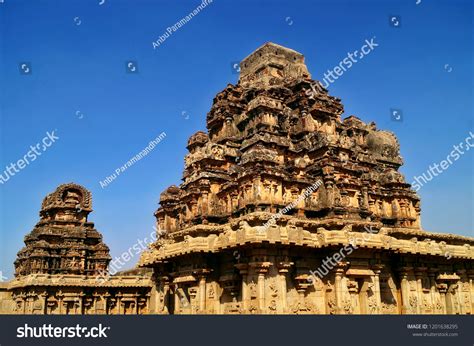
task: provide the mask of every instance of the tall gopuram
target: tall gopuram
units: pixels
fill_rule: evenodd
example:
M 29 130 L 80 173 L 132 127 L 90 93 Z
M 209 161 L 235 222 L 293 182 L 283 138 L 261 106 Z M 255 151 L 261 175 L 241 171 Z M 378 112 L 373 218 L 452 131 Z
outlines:
M 230 84 L 216 96 L 207 118 L 207 132 L 198 132 L 190 137 L 181 186 L 170 186 L 161 194 L 160 207 L 155 214 L 159 232 L 164 234 L 141 256 L 140 267 L 153 268 L 157 293 L 154 303 L 156 312 L 167 314 L 469 314 L 474 312 L 474 238 L 427 232 L 420 227 L 420 199 L 399 171 L 402 162 L 398 140 L 393 133 L 377 129 L 374 123 L 366 124 L 354 115 L 341 120 L 342 103 L 311 77 L 301 53 L 268 42 L 242 61 L 239 82 L 235 85 Z
M 24 240 L 26 246 L 19 251 L 15 263 L 15 279 L 0 286 L 0 313 L 35 314 L 140 314 L 149 313 L 149 303 L 152 285 L 150 276 L 142 275 L 110 276 L 105 274 L 110 260 L 109 249 L 102 240 L 102 235 L 94 228 L 94 224 L 88 221 L 88 216 L 92 209 L 91 193 L 82 186 L 70 183 L 59 186 L 55 191 L 44 198 L 40 213 L 40 220 Z

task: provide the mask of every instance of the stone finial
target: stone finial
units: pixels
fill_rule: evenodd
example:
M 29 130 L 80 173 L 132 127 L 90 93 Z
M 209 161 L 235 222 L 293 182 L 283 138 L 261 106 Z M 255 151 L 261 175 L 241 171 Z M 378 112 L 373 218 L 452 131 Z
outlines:
M 43 201 L 40 214 L 42 215 L 52 210 L 71 209 L 81 210 L 88 212 L 92 212 L 92 197 L 90 192 L 82 186 L 72 183 L 67 183 L 59 186 L 56 190 L 45 197 Z
M 240 76 L 240 82 L 244 84 L 253 84 L 265 86 L 279 84 L 285 80 L 290 79 L 309 79 L 311 76 L 305 64 L 303 55 L 291 49 L 278 45 L 274 43 L 268 42 L 246 57 L 240 64 L 241 71 Z

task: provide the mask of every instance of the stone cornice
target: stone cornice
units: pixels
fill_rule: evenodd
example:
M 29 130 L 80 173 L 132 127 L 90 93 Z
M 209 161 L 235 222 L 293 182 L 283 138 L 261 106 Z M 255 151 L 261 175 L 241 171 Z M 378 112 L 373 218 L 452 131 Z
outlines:
M 292 246 L 304 246 L 310 248 L 340 247 L 352 245 L 358 248 L 374 249 L 390 251 L 394 253 L 433 256 L 440 256 L 445 258 L 474 259 L 474 248 L 468 244 L 460 245 L 453 245 L 429 239 L 420 241 L 415 237 L 408 239 L 400 239 L 390 235 L 384 228 L 377 235 L 366 232 L 353 232 L 348 228 L 341 230 L 328 230 L 320 227 L 316 232 L 311 232 L 295 226 L 272 226 L 266 229 L 262 226 L 251 227 L 247 224 L 236 230 L 228 230 L 219 234 L 211 234 L 203 236 L 187 236 L 185 241 L 164 244 L 160 247 L 144 253 L 140 262 L 140 266 L 147 266 L 157 262 L 188 254 L 199 252 L 208 252 L 213 253 L 236 247 L 240 247 L 251 244 L 278 244 Z M 464 239 L 472 243 L 474 239 L 466 237 L 457 238 L 457 240 Z M 431 233 L 420 232 L 430 238 L 434 238 Z
M 152 282 L 151 278 L 144 276 L 111 276 L 108 278 L 101 279 L 88 277 L 79 275 L 58 275 L 36 274 L 30 274 L 32 275 L 21 276 L 14 279 L 7 283 L 7 288 L 10 290 L 27 287 L 42 287 L 46 286 L 65 287 L 92 287 L 96 288 L 121 287 L 152 287 Z

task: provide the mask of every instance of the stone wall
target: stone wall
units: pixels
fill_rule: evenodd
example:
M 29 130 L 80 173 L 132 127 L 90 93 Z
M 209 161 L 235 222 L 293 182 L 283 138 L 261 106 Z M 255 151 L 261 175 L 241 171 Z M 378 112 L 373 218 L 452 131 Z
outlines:
M 5 285 L 3 293 L 7 302 L 4 308 L 6 312 L 18 314 L 129 314 L 148 314 L 154 312 L 150 302 L 155 299 L 153 286 L 151 277 L 145 275 L 141 276 L 115 276 L 99 280 L 82 276 L 70 275 L 59 276 L 55 275 L 33 275 L 16 278 Z
M 3 282 L 1 283 L 0 284 L 0 314 L 10 314 L 14 313 L 14 304 L 12 298 L 11 293 L 8 289 L 8 283 L 4 282 Z
M 158 285 L 158 312 L 168 314 L 472 314 L 474 310 L 474 270 L 465 268 L 462 264 L 455 265 L 440 261 L 421 261 L 416 257 L 394 256 L 384 252 L 375 257 L 372 251 L 359 249 L 332 268 L 321 270 L 323 261 L 338 249 L 314 252 L 295 248 L 287 250 L 263 247 L 259 249 L 243 249 L 221 253 L 210 260 L 204 256 L 185 257 L 175 260 L 171 267 L 158 267 L 161 279 Z M 393 266 L 396 260 L 404 266 Z M 323 275 L 315 274 L 317 267 Z M 173 276 L 166 276 L 168 272 L 173 272 Z

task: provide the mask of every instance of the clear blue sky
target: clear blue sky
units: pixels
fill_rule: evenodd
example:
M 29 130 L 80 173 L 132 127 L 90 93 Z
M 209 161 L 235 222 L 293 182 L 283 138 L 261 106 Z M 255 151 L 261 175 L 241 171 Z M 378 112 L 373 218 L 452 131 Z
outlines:
M 231 69 L 231 62 L 240 60 L 269 40 L 304 53 L 309 70 L 315 79 L 322 79 L 323 73 L 375 35 L 379 46 L 329 87 L 330 94 L 341 98 L 345 108 L 344 117 L 354 114 L 365 121 L 375 121 L 379 128 L 394 131 L 399 138 L 405 163 L 402 169 L 408 180 L 426 171 L 430 164 L 441 161 L 473 128 L 473 1 L 431 0 L 375 1 L 234 1 L 216 0 L 156 49 L 151 45 L 164 31 L 198 6 L 201 1 L 141 1 L 97 0 L 65 1 L 29 1 L 5 0 L 0 5 L 1 55 L 0 68 L 1 152 L 0 170 L 19 159 L 49 131 L 56 129 L 59 140 L 36 160 L 0 187 L 0 271 L 11 279 L 16 252 L 23 246 L 23 238 L 37 222 L 42 199 L 60 184 L 73 181 L 92 191 L 94 212 L 89 216 L 111 249 L 112 256 L 117 256 L 151 233 L 160 192 L 169 185 L 180 183 L 187 139 L 194 132 L 205 129 L 205 118 L 215 94 L 238 79 Z M 473 235 L 473 149 L 419 191 L 422 199 L 422 224 L 425 230 Z M 141 150 L 164 130 L 167 136 L 151 153 L 104 189 L 98 183 Z M 390 108 L 403 110 L 403 122 L 393 122 L 390 117 Z M 125 64 L 130 60 L 138 62 L 138 74 L 126 73 Z M 401 24 L 398 28 L 389 25 L 389 15 L 401 16 Z M 29 62 L 32 74 L 20 74 L 20 62 Z

